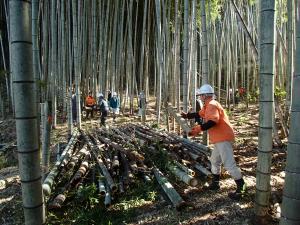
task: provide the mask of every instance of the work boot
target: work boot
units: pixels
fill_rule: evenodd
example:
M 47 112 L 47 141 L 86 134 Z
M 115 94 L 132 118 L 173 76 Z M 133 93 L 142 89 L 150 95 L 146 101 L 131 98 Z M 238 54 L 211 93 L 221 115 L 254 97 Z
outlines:
M 216 174 L 213 174 L 212 180 L 210 185 L 208 186 L 208 190 L 219 190 L 220 188 L 219 182 L 220 178 L 220 175 Z
M 228 194 L 228 198 L 229 197 L 234 200 L 239 200 L 243 197 L 245 193 L 247 188 L 243 178 L 237 180 L 235 180 L 237 187 L 235 192 L 231 192 Z

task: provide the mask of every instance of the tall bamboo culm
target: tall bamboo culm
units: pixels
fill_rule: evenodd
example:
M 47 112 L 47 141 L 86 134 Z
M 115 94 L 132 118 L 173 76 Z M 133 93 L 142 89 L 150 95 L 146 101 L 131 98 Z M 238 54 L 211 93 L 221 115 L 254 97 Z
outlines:
M 283 199 L 281 216 L 280 225 L 300 224 L 300 216 L 299 212 L 300 204 L 300 193 L 299 189 L 300 185 L 300 169 L 299 165 L 300 157 L 300 135 L 298 126 L 300 123 L 300 98 L 299 100 L 300 92 L 300 1 L 298 0 L 297 3 L 296 28 L 296 49 L 295 56 L 296 56 L 295 63 L 295 74 L 293 82 L 292 100 L 291 113 L 291 119 L 290 124 L 291 124 L 287 151 L 287 163 L 285 171 L 286 172 L 285 179 L 285 183 L 283 195 Z
M 267 0 L 263 1 L 260 1 L 260 19 L 261 17 L 260 26 L 260 69 L 260 87 L 259 110 L 260 108 L 259 117 L 259 129 L 258 152 L 258 158 L 256 174 L 256 186 L 255 209 L 256 218 L 259 220 L 264 218 L 267 214 L 269 204 L 270 190 L 270 175 L 271 169 L 272 147 L 272 130 L 273 122 L 274 84 L 275 58 L 275 0 Z
M 209 73 L 208 54 L 208 43 L 207 32 L 205 7 L 205 0 L 201 0 L 201 16 L 202 34 L 202 39 L 203 37 L 201 50 L 202 52 L 202 60 L 201 58 L 202 64 L 202 84 L 206 84 L 209 83 Z
M 34 83 L 32 55 L 31 6 L 31 1 L 25 1 L 9 0 L 10 28 L 11 66 L 14 78 L 13 83 L 13 87 L 15 102 L 14 101 L 18 150 L 19 171 L 22 185 L 22 199 L 26 225 L 39 225 L 44 223 L 44 207 L 41 182 L 40 159 L 38 144 L 36 95 L 34 87 Z

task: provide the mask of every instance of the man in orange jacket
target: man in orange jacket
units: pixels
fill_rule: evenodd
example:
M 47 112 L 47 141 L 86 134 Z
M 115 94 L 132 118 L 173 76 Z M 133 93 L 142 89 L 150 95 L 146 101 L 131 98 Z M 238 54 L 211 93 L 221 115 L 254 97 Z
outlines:
M 194 126 L 188 135 L 194 136 L 198 134 L 202 131 L 208 130 L 209 137 L 210 141 L 214 146 L 210 159 L 212 168 L 211 169 L 213 176 L 212 182 L 209 186 L 210 190 L 220 190 L 219 179 L 220 181 L 221 164 L 223 163 L 224 167 L 230 174 L 234 179 L 237 186 L 236 191 L 228 194 L 230 198 L 238 200 L 242 197 L 246 190 L 246 185 L 242 176 L 240 168 L 236 164 L 233 153 L 232 143 L 234 140 L 234 134 L 233 129 L 226 114 L 226 113 L 220 103 L 213 99 L 214 93 L 213 88 L 209 85 L 205 83 L 198 91 L 200 98 L 203 103 L 203 108 L 199 111 L 199 115 L 203 120 L 203 124 Z M 182 113 L 182 118 L 191 118 L 191 114 L 187 113 Z
M 92 95 L 92 93 L 93 92 L 89 91 L 89 95 L 86 97 L 85 106 L 87 114 L 86 117 L 87 119 L 89 116 L 89 114 L 91 114 L 91 118 L 93 118 L 93 114 L 94 108 L 96 104 L 96 102 Z

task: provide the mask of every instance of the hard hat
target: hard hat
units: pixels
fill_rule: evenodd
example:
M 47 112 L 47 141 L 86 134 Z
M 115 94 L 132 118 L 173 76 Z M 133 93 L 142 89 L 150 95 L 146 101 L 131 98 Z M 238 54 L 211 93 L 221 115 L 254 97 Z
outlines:
M 205 84 L 201 86 L 200 89 L 197 90 L 198 94 L 198 95 L 205 94 L 214 94 L 214 90 L 213 89 L 210 85 L 206 84 Z
M 113 96 L 117 96 L 117 93 L 115 92 L 113 92 Z
M 98 93 L 98 97 L 103 97 L 103 94 L 102 93 Z

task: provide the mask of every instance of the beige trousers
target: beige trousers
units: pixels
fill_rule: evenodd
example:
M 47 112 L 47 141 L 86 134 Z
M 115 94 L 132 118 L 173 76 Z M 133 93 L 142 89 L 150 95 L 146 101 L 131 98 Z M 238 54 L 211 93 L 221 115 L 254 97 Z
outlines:
M 215 174 L 220 174 L 221 172 L 221 164 L 223 164 L 224 168 L 228 171 L 235 181 L 242 178 L 241 169 L 237 166 L 234 158 L 232 144 L 228 141 L 224 141 L 226 142 L 222 142 L 216 143 L 214 144 L 214 148 L 212 151 L 211 157 L 210 159 L 212 168 L 211 169 L 212 173 Z

